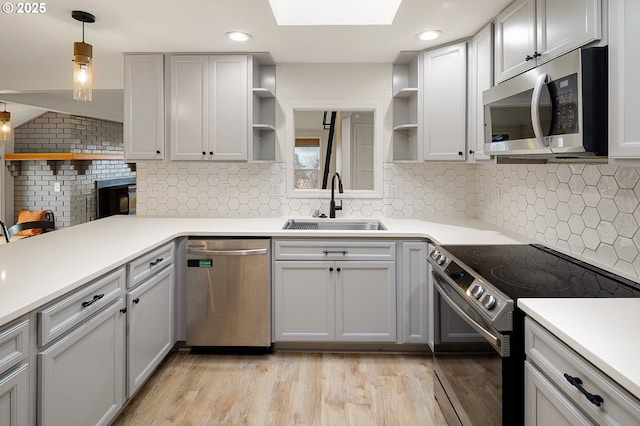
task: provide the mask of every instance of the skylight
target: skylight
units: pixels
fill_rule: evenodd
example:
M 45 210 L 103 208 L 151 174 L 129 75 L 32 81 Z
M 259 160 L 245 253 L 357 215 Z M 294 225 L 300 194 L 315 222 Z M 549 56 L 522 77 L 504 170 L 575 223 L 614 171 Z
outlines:
M 391 25 L 402 0 L 269 0 L 270 5 L 279 26 L 307 26 L 330 25 Z

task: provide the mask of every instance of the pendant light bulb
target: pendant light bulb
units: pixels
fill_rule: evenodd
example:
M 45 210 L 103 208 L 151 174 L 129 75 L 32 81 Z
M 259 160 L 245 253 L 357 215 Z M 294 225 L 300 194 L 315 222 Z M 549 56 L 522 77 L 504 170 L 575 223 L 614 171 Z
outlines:
M 6 102 L 4 105 L 4 112 L 0 112 L 0 141 L 6 141 L 10 139 L 12 134 L 12 131 L 10 119 L 10 112 L 6 112 Z
M 75 19 L 82 22 L 83 28 L 83 33 L 82 42 L 74 42 L 73 89 L 73 99 L 83 101 L 92 101 L 93 80 L 92 57 L 92 45 L 84 42 L 84 23 L 95 23 L 95 17 L 91 14 L 81 11 L 73 11 L 71 16 Z

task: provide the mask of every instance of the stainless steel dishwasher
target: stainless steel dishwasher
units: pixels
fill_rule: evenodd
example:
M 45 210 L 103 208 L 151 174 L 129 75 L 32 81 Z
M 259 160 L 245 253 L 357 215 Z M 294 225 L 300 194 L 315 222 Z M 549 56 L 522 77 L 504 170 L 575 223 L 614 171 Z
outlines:
M 271 330 L 270 239 L 225 239 L 190 237 L 187 246 L 187 279 L 186 283 L 187 325 L 186 344 L 192 348 L 211 347 L 239 348 L 244 347 L 252 351 L 271 352 Z

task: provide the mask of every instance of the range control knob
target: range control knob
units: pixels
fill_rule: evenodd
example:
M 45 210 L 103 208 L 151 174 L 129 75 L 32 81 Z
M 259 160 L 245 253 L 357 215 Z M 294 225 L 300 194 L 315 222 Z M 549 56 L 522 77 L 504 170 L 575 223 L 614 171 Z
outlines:
M 475 286 L 471 289 L 471 293 L 472 295 L 475 299 L 479 299 L 484 293 L 485 289 L 481 286 L 477 284 L 475 284 Z
M 435 260 L 438 265 L 440 265 L 444 264 L 447 259 L 444 254 L 438 254 Z
M 481 302 L 485 308 L 489 310 L 493 309 L 496 305 L 496 301 L 495 297 L 489 294 L 484 294 L 486 295 L 482 298 Z
M 433 250 L 430 255 L 433 260 L 435 260 L 441 253 L 437 250 Z

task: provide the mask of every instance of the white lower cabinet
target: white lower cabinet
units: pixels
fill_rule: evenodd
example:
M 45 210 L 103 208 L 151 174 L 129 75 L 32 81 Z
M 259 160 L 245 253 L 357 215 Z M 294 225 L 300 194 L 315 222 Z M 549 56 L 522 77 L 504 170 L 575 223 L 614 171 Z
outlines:
M 275 341 L 322 342 L 396 342 L 396 275 L 394 242 L 382 243 L 376 242 L 369 246 L 363 243 L 350 244 L 339 242 L 276 241 L 274 251 L 276 258 L 274 265 L 274 315 Z M 335 260 L 343 257 L 361 259 L 384 257 L 388 260 Z M 322 260 L 310 260 L 315 257 Z
M 28 390 L 29 372 L 29 368 L 28 364 L 24 363 L 0 377 L 0 425 L 13 426 L 27 425 L 29 416 L 29 395 Z
M 640 417 L 640 401 L 539 324 L 526 317 L 525 322 L 525 348 L 527 361 L 525 361 L 525 425 L 614 425 L 628 425 L 637 424 Z
M 429 317 L 432 316 L 429 304 L 429 269 L 427 260 L 428 250 L 427 242 L 411 242 L 402 242 L 402 267 L 401 271 L 402 289 L 402 343 L 429 343 Z
M 84 425 L 109 424 L 121 408 L 125 400 L 125 388 L 124 384 L 125 370 L 125 315 L 122 311 L 124 307 L 124 299 L 119 299 L 49 346 L 38 353 L 38 423 L 42 425 Z
M 299 262 L 295 261 L 276 261 L 274 270 L 275 276 L 275 333 L 277 341 L 315 341 L 392 342 L 396 340 L 395 262 L 346 261 L 342 262 L 324 261 Z
M 391 342 L 396 342 L 396 296 L 395 261 L 372 262 L 366 261 L 335 262 L 334 276 L 336 283 L 336 296 L 335 300 L 336 318 L 336 341 Z
M 334 289 L 335 283 L 328 269 L 334 265 L 332 261 L 320 262 L 276 261 L 274 269 L 274 302 L 275 324 L 275 339 L 281 341 L 333 341 L 335 337 Z
M 36 418 L 32 414 L 32 407 L 29 401 L 29 385 L 30 375 L 29 356 L 30 334 L 30 320 L 23 318 L 14 323 L 0 329 L 0 425 L 17 426 L 30 424 L 30 418 Z
M 173 346 L 173 309 L 174 267 L 170 266 L 150 278 L 127 294 L 128 335 L 127 340 L 127 396 L 131 397 L 147 379 Z
M 525 365 L 525 402 L 526 406 L 525 413 L 526 425 L 565 425 L 569 426 L 574 425 L 596 425 L 579 411 L 575 405 L 561 392 L 534 366 L 526 360 Z

